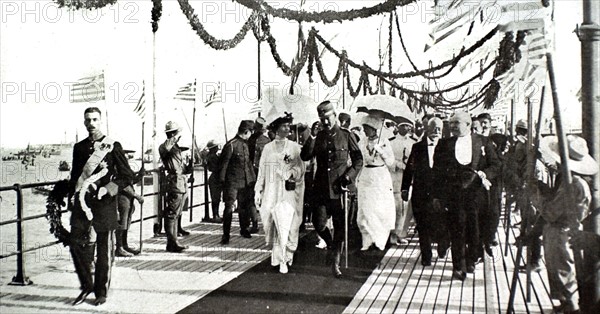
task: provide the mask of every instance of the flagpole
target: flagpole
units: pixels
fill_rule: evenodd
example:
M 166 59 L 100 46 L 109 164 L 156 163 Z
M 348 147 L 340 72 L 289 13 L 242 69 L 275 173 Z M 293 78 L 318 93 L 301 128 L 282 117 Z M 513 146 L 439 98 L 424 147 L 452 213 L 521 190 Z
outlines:
M 197 92 L 197 84 L 195 78 L 194 85 L 194 103 L 193 107 L 192 128 L 192 137 L 191 156 L 190 167 L 191 165 L 190 184 L 190 201 L 189 212 L 190 210 L 189 221 L 192 222 L 193 220 L 193 199 L 194 177 L 194 162 L 195 154 L 194 156 L 195 136 L 195 128 L 196 106 L 196 101 L 198 93 Z
M 228 140 L 226 124 L 225 114 L 224 112 L 224 108 L 223 104 L 221 104 L 222 108 L 222 114 L 224 129 L 225 142 L 229 141 Z
M 152 148 L 153 157 L 152 159 L 153 169 L 156 170 L 153 174 L 153 190 L 156 192 L 160 192 L 159 186 L 158 159 L 159 157 L 158 152 L 156 111 L 157 111 L 156 105 L 155 90 L 156 85 L 155 81 L 156 65 L 156 34 L 157 33 L 153 32 L 152 43 L 152 52 L 153 56 L 152 61 L 152 90 L 153 112 L 153 132 L 152 136 L 153 140 L 153 150 Z M 153 228 L 155 236 L 159 234 L 162 228 L 162 222 L 161 224 L 162 217 L 160 216 L 159 207 L 161 199 L 160 193 L 157 193 L 154 197 L 154 226 Z
M 105 81 L 106 79 L 104 74 L 104 70 L 102 70 L 102 84 L 104 85 L 102 89 L 103 94 L 104 92 L 103 99 L 105 104 L 105 108 L 106 126 L 106 135 L 109 136 L 109 121 L 108 108 L 108 104 L 106 100 L 105 89 Z
M 143 199 L 144 195 L 144 178 L 145 176 L 144 171 L 145 173 L 144 164 L 144 141 L 145 121 L 142 121 L 141 150 L 141 158 L 142 156 L 141 163 L 141 170 L 142 174 L 141 183 L 140 193 Z M 142 237 L 143 229 L 143 203 L 144 202 L 140 203 L 140 218 L 139 241 L 139 247 L 140 253 L 142 252 L 143 236 Z

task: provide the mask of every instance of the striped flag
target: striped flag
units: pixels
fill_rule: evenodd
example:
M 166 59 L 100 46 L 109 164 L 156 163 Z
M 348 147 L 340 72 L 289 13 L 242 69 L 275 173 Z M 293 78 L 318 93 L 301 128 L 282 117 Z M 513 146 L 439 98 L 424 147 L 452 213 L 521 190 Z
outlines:
M 98 75 L 82 78 L 73 84 L 70 89 L 70 103 L 89 102 L 95 102 L 101 100 L 105 100 L 105 91 L 104 74 Z
M 174 97 L 174 99 L 177 99 L 187 101 L 195 101 L 196 99 L 197 90 L 196 86 L 196 82 L 195 81 L 191 83 L 188 83 L 185 85 L 179 88 L 177 93 Z
M 219 84 L 219 87 L 210 95 L 205 103 L 205 108 L 210 106 L 211 104 L 219 102 L 222 102 L 221 88 Z
M 260 99 L 253 103 L 249 112 L 249 114 L 258 114 L 262 112 L 262 102 Z
M 135 108 L 134 109 L 134 113 L 135 113 L 139 116 L 141 120 L 144 120 L 145 118 L 145 108 L 146 110 L 145 101 L 145 83 L 143 83 L 142 93 Z

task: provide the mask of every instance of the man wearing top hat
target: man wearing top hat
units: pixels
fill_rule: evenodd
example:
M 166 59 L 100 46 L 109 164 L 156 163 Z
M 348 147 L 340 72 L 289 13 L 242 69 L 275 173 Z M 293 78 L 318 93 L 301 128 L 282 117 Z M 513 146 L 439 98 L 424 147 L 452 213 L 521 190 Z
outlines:
M 253 201 L 253 189 L 256 181 L 256 177 L 252 163 L 247 142 L 251 135 L 254 124 L 252 120 L 242 120 L 239 126 L 236 136 L 225 144 L 221 154 L 219 179 L 223 186 L 223 199 L 225 203 L 225 208 L 223 216 L 223 234 L 221 242 L 224 245 L 229 243 L 232 218 L 235 202 L 237 199 L 238 210 L 240 225 L 240 234 L 245 238 L 251 238 L 249 227 L 250 217 L 255 217 L 257 214 Z
M 82 304 L 91 292 L 95 293 L 95 305 L 105 304 L 110 283 L 112 263 L 114 259 L 113 232 L 118 226 L 117 194 L 129 185 L 134 176 L 120 143 L 103 135 L 100 129 L 101 123 L 101 111 L 96 107 L 89 107 L 84 112 L 84 124 L 89 134 L 85 139 L 75 144 L 73 150 L 73 164 L 70 180 L 70 202 L 71 218 L 70 249 L 75 267 L 81 286 L 81 292 L 72 305 Z M 94 255 L 96 255 L 95 266 L 93 272 Z
M 483 206 L 487 206 L 487 193 L 491 185 L 490 181 L 498 175 L 501 165 L 492 144 L 487 137 L 471 133 L 471 116 L 466 112 L 455 112 L 450 119 L 450 128 L 453 136 L 449 138 L 442 138 L 435 149 L 433 166 L 434 180 L 444 187 L 433 191 L 433 205 L 436 209 L 447 208 L 448 222 L 451 240 L 451 248 L 453 267 L 453 278 L 463 281 L 466 277 L 465 271 L 472 274 L 475 269 L 475 264 L 482 251 L 482 246 L 479 240 L 479 215 Z
M 188 180 L 185 175 L 192 172 L 191 167 L 186 167 L 183 162 L 182 151 L 178 144 L 181 137 L 182 128 L 175 121 L 169 121 L 165 127 L 165 131 L 167 138 L 159 147 L 159 154 L 166 172 L 166 206 L 164 215 L 165 219 L 165 227 L 167 238 L 167 242 L 166 251 L 178 253 L 188 248 L 188 247 L 180 244 L 177 239 L 178 233 L 178 223 L 183 209 L 187 202 L 187 186 Z
M 314 199 L 315 204 L 313 216 L 313 223 L 318 234 L 327 244 L 329 254 L 333 255 L 332 273 L 337 279 L 342 276 L 340 269 L 341 253 L 343 246 L 345 226 L 344 222 L 345 216 L 340 197 L 344 189 L 353 182 L 362 167 L 363 161 L 359 146 L 351 132 L 340 127 L 337 119 L 337 115 L 333 106 L 330 101 L 325 101 L 317 106 L 318 115 L 324 129 L 308 139 L 302 149 L 301 154 L 302 160 L 308 161 L 315 157 L 317 164 L 313 187 L 315 192 Z M 329 216 L 333 218 L 334 232 L 333 237 L 326 225 Z

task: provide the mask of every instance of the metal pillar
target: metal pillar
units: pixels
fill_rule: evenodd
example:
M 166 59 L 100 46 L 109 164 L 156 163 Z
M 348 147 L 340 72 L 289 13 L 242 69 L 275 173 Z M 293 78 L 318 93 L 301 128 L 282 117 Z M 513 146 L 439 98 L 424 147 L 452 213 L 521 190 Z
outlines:
M 583 136 L 587 141 L 591 154 L 596 161 L 600 161 L 600 82 L 599 78 L 600 62 L 600 2 L 596 0 L 583 0 L 583 23 L 578 28 L 577 34 L 581 42 L 582 72 L 582 126 Z M 586 274 L 591 279 L 586 281 L 584 287 L 579 287 L 582 311 L 587 314 L 596 311 L 592 307 L 600 308 L 600 263 L 595 252 L 584 252 Z M 592 197 L 591 210 L 600 207 L 600 177 L 598 174 L 593 178 L 591 187 Z M 585 231 L 600 234 L 600 227 L 599 216 L 594 216 Z

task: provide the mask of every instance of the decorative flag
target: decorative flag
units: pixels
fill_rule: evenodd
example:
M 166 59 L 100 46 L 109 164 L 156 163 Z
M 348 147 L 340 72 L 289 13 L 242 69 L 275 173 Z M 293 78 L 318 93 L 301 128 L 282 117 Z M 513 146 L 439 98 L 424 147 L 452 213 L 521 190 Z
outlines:
M 72 85 L 70 91 L 70 103 L 89 102 L 96 102 L 100 100 L 105 100 L 105 92 L 104 73 L 99 75 L 82 78 Z
M 260 100 L 258 100 L 254 103 L 253 103 L 249 112 L 249 114 L 257 114 L 262 112 L 262 101 Z
M 145 108 L 146 110 L 145 103 L 145 83 L 143 82 L 142 94 L 141 95 L 135 108 L 134 109 L 134 113 L 136 113 L 143 121 L 145 118 Z
M 209 106 L 214 103 L 221 102 L 222 100 L 221 92 L 220 89 L 221 89 L 219 84 L 219 87 L 210 95 L 205 103 L 205 108 Z
M 191 83 L 188 83 L 185 85 L 179 88 L 177 93 L 173 99 L 177 99 L 187 101 L 195 101 L 196 99 L 197 90 L 196 86 L 196 82 L 195 81 Z

